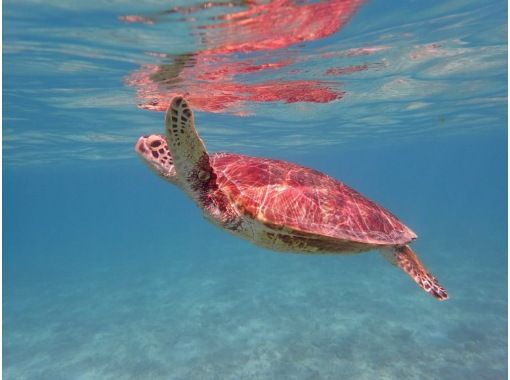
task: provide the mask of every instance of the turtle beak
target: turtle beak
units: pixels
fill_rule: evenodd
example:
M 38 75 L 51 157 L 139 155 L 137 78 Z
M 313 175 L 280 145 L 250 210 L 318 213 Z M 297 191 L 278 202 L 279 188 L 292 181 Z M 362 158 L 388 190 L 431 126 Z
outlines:
M 135 151 L 140 154 L 143 154 L 147 152 L 146 143 L 145 145 L 146 136 L 141 136 L 143 137 L 140 137 L 135 145 Z

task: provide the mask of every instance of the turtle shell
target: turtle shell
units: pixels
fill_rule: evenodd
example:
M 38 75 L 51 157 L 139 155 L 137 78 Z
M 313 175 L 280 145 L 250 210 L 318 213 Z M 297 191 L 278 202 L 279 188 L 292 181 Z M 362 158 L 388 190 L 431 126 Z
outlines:
M 211 156 L 211 164 L 217 176 L 217 184 L 239 211 L 274 229 L 286 228 L 301 233 L 375 245 L 396 245 L 405 244 L 416 238 L 416 234 L 403 224 L 391 213 L 344 184 L 318 171 L 284 161 L 252 157 L 234 154 L 220 153 Z

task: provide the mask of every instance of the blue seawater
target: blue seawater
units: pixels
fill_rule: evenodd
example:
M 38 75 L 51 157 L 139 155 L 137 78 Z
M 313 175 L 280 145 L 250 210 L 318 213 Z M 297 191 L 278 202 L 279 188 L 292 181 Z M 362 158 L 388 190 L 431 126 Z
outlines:
M 320 170 L 340 179 L 393 212 L 420 236 L 412 247 L 449 293 L 451 299 L 438 303 L 375 252 L 349 256 L 280 255 L 257 247 L 209 224 L 182 191 L 156 177 L 136 156 L 132 148 L 139 135 L 162 132 L 163 113 L 138 109 L 135 89 L 125 85 L 126 78 L 143 64 L 159 64 L 158 52 L 174 55 L 201 49 L 200 26 L 217 23 L 218 16 L 247 8 L 214 7 L 190 13 L 162 12 L 175 6 L 190 6 L 184 2 L 90 0 L 86 2 L 10 0 L 4 1 L 3 82 L 3 375 L 5 379 L 479 379 L 507 379 L 507 140 L 507 3 L 502 1 L 367 1 L 336 34 L 269 52 L 234 53 L 232 59 L 274 60 L 292 56 L 297 71 L 263 71 L 236 78 L 241 83 L 322 77 L 325 84 L 344 92 L 343 98 L 327 103 L 246 102 L 241 106 L 245 113 L 196 111 L 197 126 L 210 151 L 222 150 L 289 160 Z M 338 77 L 320 76 L 329 68 L 367 65 L 368 69 Z M 157 15 L 161 20 L 152 24 L 121 22 L 119 15 Z M 326 54 L 376 46 L 382 49 L 366 55 L 341 55 L 329 59 Z

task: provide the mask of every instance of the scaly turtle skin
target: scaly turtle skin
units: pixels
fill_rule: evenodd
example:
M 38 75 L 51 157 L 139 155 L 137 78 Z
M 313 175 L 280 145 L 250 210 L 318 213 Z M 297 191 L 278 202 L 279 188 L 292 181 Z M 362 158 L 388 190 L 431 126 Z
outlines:
M 165 117 L 166 137 L 158 135 L 142 136 L 134 148 L 148 166 L 160 176 L 184 190 L 203 211 L 206 217 L 219 226 L 268 249 L 302 253 L 355 253 L 377 249 L 393 264 L 402 269 L 425 291 L 441 301 L 449 298 L 446 292 L 425 268 L 408 245 L 417 235 L 403 224 L 392 214 L 344 184 L 320 172 L 288 162 L 229 153 L 208 154 L 194 126 L 193 114 L 186 101 L 180 96 L 172 100 Z

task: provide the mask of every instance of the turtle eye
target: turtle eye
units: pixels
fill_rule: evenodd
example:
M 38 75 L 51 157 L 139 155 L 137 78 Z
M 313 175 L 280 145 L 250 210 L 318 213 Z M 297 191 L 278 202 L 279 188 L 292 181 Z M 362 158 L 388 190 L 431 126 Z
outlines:
M 209 173 L 206 171 L 200 170 L 198 174 L 198 178 L 202 181 L 207 181 L 210 177 Z

